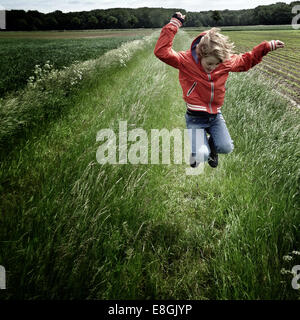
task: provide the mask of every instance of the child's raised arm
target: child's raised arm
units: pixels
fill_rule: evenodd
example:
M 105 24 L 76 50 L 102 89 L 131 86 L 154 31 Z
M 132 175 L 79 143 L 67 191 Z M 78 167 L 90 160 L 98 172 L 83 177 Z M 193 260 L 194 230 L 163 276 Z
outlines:
M 252 51 L 237 55 L 232 55 L 231 58 L 226 64 L 228 63 L 230 67 L 230 71 L 233 72 L 240 72 L 247 71 L 254 66 L 262 61 L 263 56 L 265 56 L 268 52 L 273 51 L 279 48 L 284 48 L 284 45 L 285 46 L 283 42 L 279 40 L 274 40 L 270 41 L 265 41 L 253 48 Z
M 181 12 L 176 12 L 172 17 L 169 23 L 163 27 L 161 31 L 160 36 L 156 44 L 154 51 L 155 56 L 164 62 L 178 69 L 180 65 L 180 54 L 176 52 L 176 51 L 172 49 L 173 41 L 174 37 L 178 30 L 182 25 L 186 16 L 179 13 Z

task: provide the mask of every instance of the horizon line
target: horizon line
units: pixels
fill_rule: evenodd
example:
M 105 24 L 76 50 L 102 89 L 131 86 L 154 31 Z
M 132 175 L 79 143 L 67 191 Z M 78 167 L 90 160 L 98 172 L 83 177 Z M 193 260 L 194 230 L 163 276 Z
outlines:
M 129 9 L 134 10 L 146 8 L 153 9 L 160 9 L 169 10 L 173 9 L 180 10 L 187 12 L 201 12 L 218 11 L 220 12 L 225 10 L 232 11 L 252 10 L 258 7 L 267 7 L 275 4 L 281 1 L 278 1 L 271 4 L 265 5 L 259 5 L 252 8 L 242 9 L 227 9 L 215 10 L 213 9 L 201 11 L 191 11 L 187 9 L 182 8 L 178 8 L 172 7 L 174 8 L 156 7 L 148 7 L 146 6 L 134 8 L 130 7 L 121 7 L 101 8 L 95 9 L 85 10 L 67 11 L 65 12 L 59 9 L 57 9 L 53 11 L 46 12 L 40 11 L 37 9 L 23 9 L 19 8 L 11 9 L 7 9 L 1 5 L 0 6 L 0 10 L 10 11 L 17 10 L 22 10 L 26 12 L 31 11 L 38 11 L 39 13 L 46 14 L 52 13 L 58 11 L 59 11 L 65 14 L 69 13 L 88 12 L 99 10 L 103 10 L 122 9 Z M 289 3 L 284 3 L 288 5 L 289 5 L 293 2 L 299 2 L 297 1 L 292 1 Z

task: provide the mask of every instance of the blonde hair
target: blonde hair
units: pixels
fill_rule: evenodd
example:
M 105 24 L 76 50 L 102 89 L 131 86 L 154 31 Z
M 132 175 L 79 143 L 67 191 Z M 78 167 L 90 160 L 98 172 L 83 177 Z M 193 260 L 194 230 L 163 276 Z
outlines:
M 234 43 L 230 42 L 228 37 L 223 35 L 218 32 L 222 31 L 218 28 L 213 28 L 204 32 L 207 32 L 201 39 L 199 43 L 196 48 L 196 51 L 201 57 L 214 56 L 222 62 L 230 58 L 230 55 L 233 54 Z

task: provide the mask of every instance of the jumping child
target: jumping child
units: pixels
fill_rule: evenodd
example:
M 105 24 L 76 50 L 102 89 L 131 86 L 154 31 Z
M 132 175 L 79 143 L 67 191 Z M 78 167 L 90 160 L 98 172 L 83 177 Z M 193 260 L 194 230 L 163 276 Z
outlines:
M 207 161 L 210 166 L 215 168 L 218 164 L 218 153 L 228 154 L 233 151 L 234 146 L 221 111 L 225 95 L 225 84 L 230 72 L 240 72 L 247 71 L 254 66 L 262 61 L 262 59 L 267 53 L 276 49 L 284 47 L 284 43 L 278 40 L 264 41 L 255 47 L 249 52 L 242 54 L 233 54 L 234 44 L 229 42 L 229 38 L 219 33 L 220 29 L 214 28 L 203 32 L 194 39 L 189 50 L 176 52 L 172 48 L 173 40 L 175 35 L 184 22 L 185 16 L 177 11 L 172 17 L 169 23 L 162 28 L 160 35 L 154 50 L 154 54 L 161 60 L 171 66 L 179 70 L 179 79 L 187 109 L 185 114 L 186 124 L 189 134 L 191 145 L 190 166 L 197 167 L 201 161 Z M 210 136 L 207 140 L 207 132 Z

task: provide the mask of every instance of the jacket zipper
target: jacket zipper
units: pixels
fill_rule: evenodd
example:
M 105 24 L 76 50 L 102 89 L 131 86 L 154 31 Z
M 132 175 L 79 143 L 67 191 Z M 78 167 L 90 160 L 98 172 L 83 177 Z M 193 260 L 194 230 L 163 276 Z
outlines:
M 211 78 L 211 74 L 208 74 L 208 77 L 211 84 L 211 96 L 209 104 L 210 112 L 213 113 L 212 108 L 212 104 L 214 97 L 214 84 Z
M 187 95 L 188 96 L 192 93 L 194 89 L 197 84 L 197 82 L 194 82 L 191 88 L 188 90 Z

